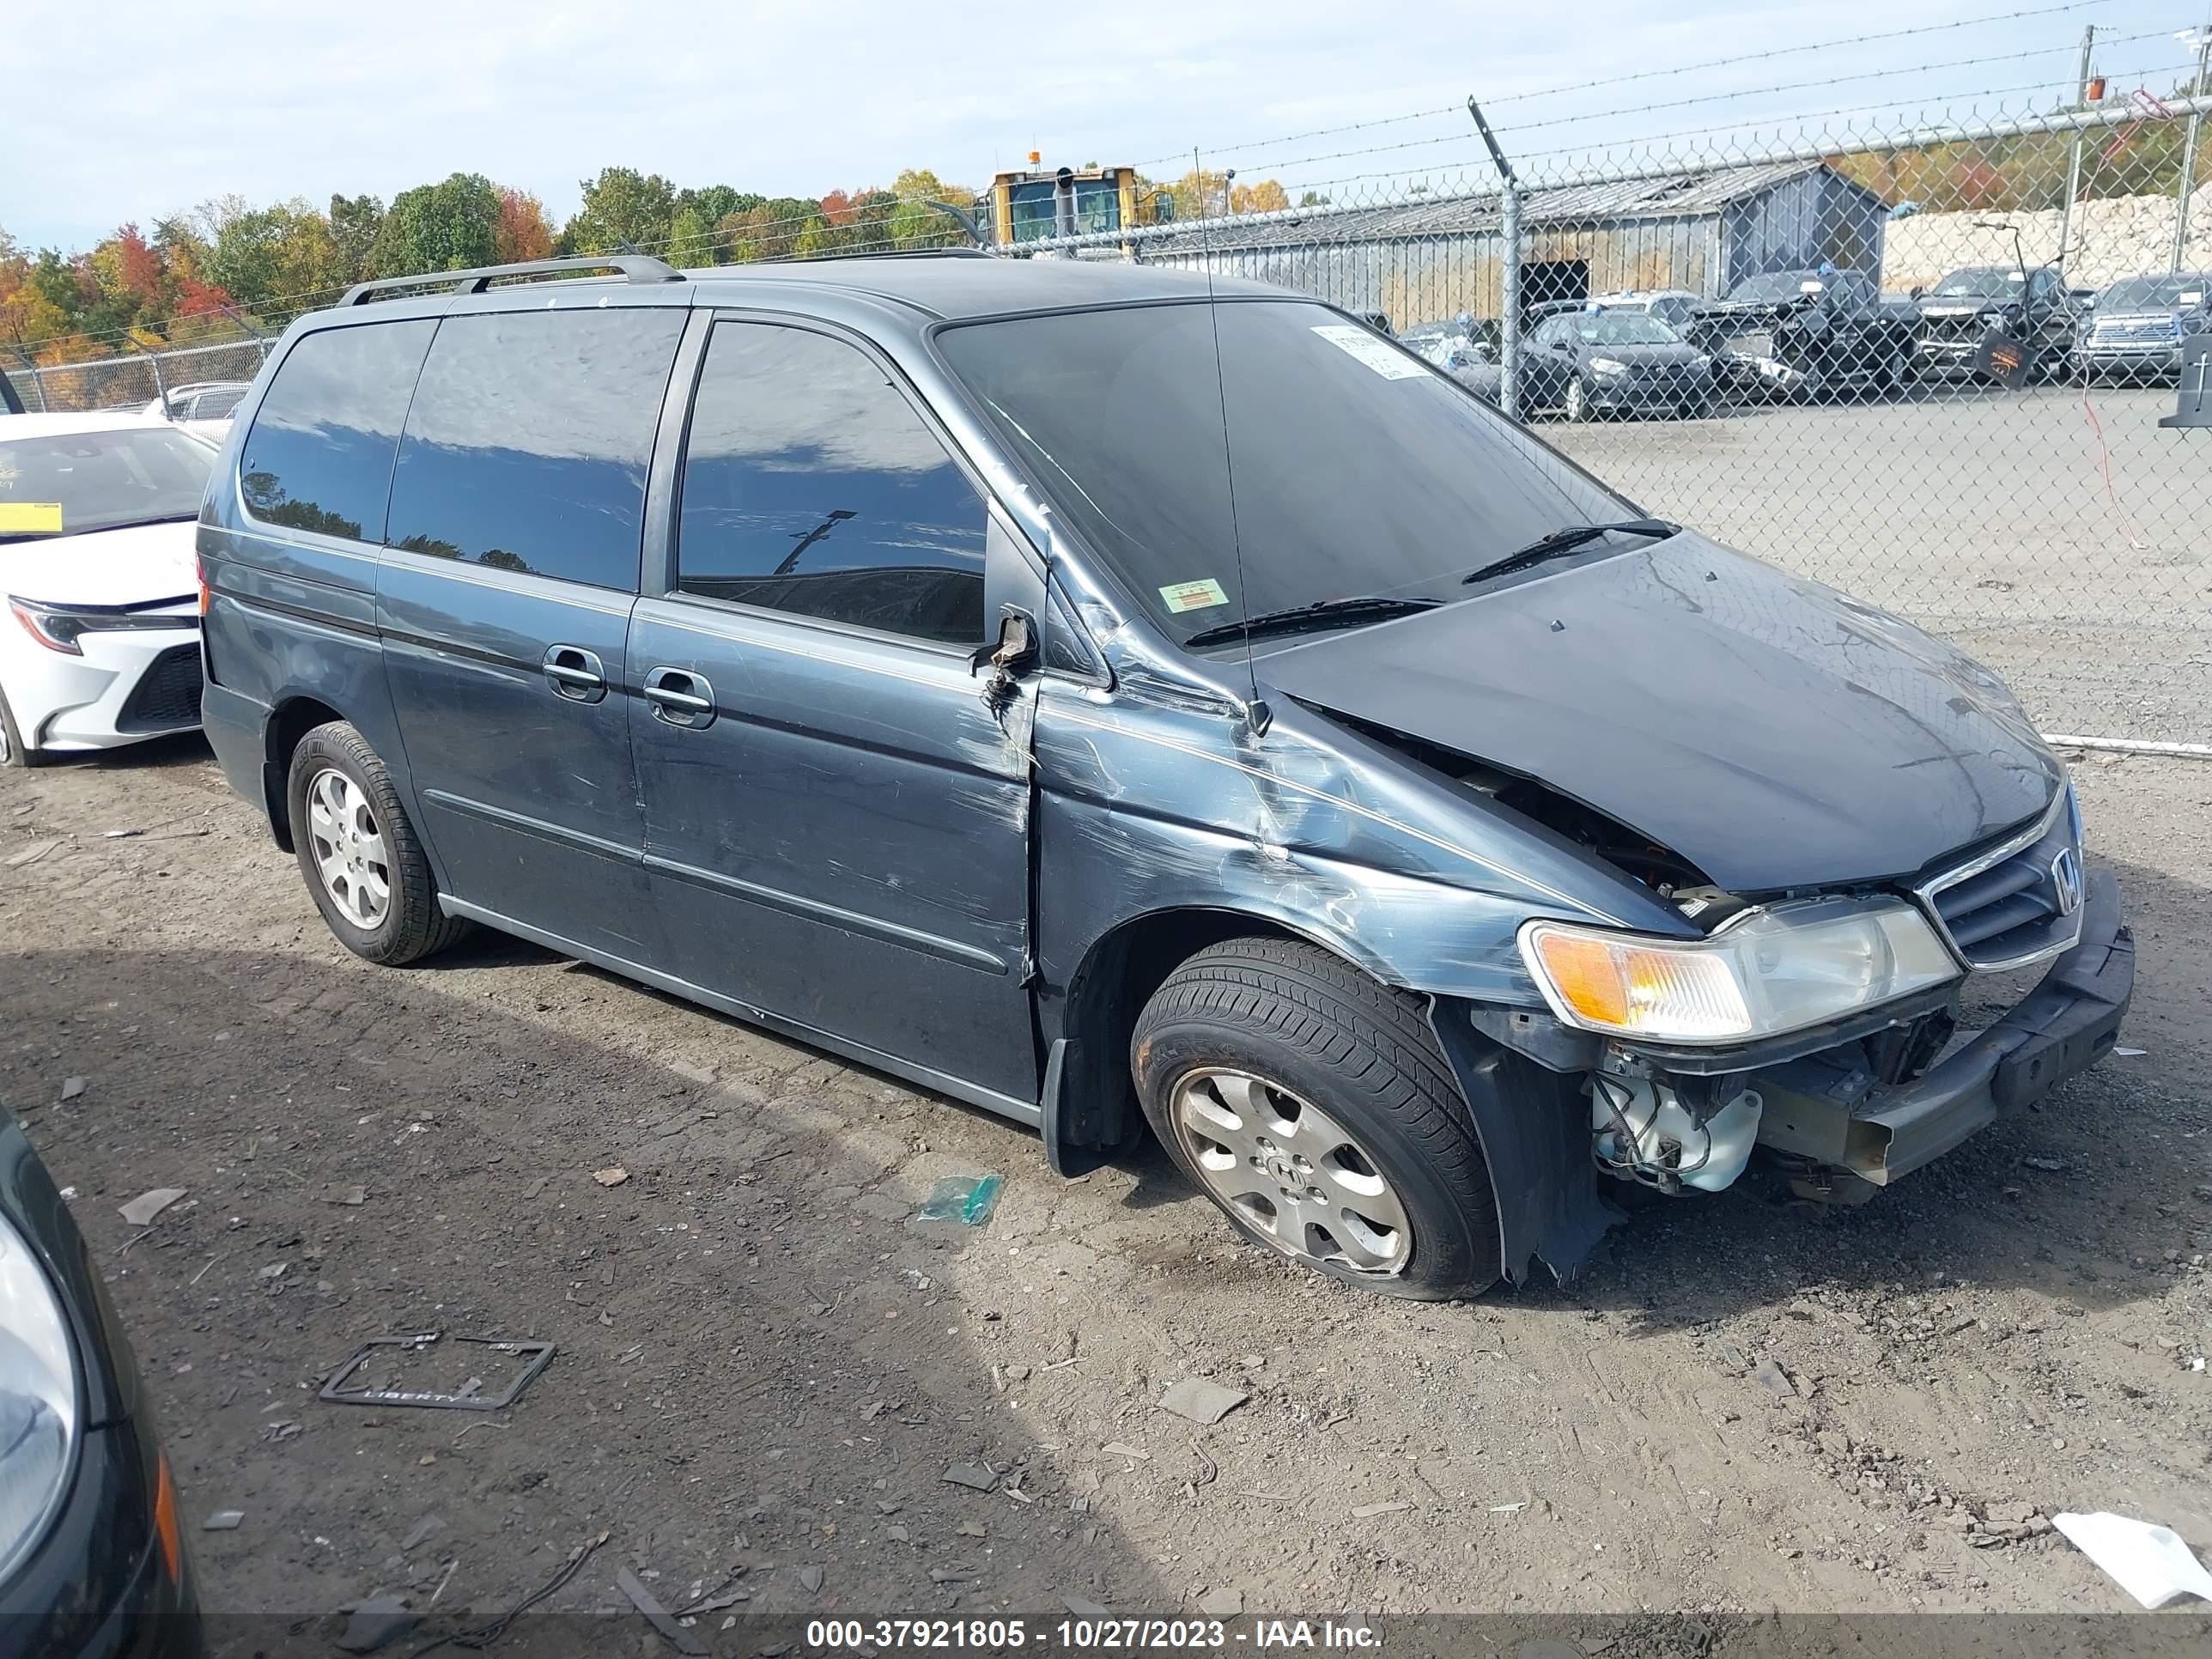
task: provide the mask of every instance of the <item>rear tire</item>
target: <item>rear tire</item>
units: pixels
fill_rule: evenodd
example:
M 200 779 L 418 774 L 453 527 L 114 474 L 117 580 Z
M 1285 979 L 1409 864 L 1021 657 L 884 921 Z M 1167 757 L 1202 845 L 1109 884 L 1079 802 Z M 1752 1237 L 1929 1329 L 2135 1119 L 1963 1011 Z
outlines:
M 435 878 L 381 761 L 359 732 L 347 722 L 331 722 L 310 730 L 295 750 L 289 769 L 287 796 L 295 850 L 309 890 L 335 937 L 356 955 L 383 965 L 404 965 L 446 948 L 470 931 L 468 921 L 446 915 L 438 904 Z
M 36 768 L 50 763 L 52 757 L 27 745 L 3 692 L 0 692 L 0 768 Z
M 1248 1239 L 1350 1285 L 1413 1300 L 1471 1297 L 1496 1282 L 1503 1271 L 1495 1196 L 1460 1092 L 1419 1006 L 1310 944 L 1273 938 L 1245 938 L 1208 947 L 1176 969 L 1148 1002 L 1132 1034 L 1131 1069 L 1149 1121 L 1177 1164 Z

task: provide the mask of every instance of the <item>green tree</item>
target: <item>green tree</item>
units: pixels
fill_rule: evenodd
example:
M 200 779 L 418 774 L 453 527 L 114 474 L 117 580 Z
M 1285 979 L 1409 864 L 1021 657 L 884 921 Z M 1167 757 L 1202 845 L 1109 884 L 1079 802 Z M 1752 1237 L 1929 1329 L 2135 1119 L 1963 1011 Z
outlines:
M 668 180 L 658 174 L 641 174 L 631 168 L 617 167 L 604 168 L 593 179 L 580 181 L 581 207 L 564 229 L 564 240 L 578 253 L 617 252 L 624 245 L 651 252 L 667 243 L 675 208 L 675 191 Z
M 496 262 L 496 237 L 500 210 L 500 191 L 482 174 L 456 173 L 441 183 L 419 186 L 396 195 L 385 217 L 370 256 L 371 276 L 386 276 L 489 265 Z
M 333 297 L 334 291 L 349 280 L 328 221 L 303 201 L 295 200 L 228 217 L 216 239 L 210 265 L 211 278 L 247 311 L 265 314 L 296 312 Z
M 334 193 L 331 198 L 327 218 L 334 245 L 339 279 L 348 283 L 361 281 L 368 274 L 370 257 L 385 216 L 384 204 L 379 198 L 366 194 L 351 198 Z
M 715 185 L 699 189 L 686 188 L 677 191 L 672 199 L 671 219 L 687 211 L 696 214 L 702 222 L 711 227 L 731 214 L 760 205 L 764 198 L 757 194 L 739 191 L 727 185 Z

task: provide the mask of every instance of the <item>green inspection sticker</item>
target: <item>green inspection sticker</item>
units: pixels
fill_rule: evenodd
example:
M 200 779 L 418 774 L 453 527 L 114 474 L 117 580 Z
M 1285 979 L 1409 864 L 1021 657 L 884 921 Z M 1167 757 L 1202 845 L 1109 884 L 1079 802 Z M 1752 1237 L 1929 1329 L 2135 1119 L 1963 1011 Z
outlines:
M 1161 586 L 1158 590 L 1169 611 L 1176 613 L 1224 605 L 1228 603 L 1227 596 L 1218 582 L 1212 578 Z

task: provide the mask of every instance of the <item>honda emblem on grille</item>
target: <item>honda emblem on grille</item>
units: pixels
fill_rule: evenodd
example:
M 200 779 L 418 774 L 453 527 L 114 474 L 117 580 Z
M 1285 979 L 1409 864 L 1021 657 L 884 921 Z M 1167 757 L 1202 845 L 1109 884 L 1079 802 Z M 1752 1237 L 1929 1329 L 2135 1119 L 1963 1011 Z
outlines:
M 2072 848 L 2062 848 L 2051 862 L 2051 877 L 2057 912 L 2061 915 L 2070 915 L 2081 908 L 2084 896 L 2084 883 L 2077 855 Z

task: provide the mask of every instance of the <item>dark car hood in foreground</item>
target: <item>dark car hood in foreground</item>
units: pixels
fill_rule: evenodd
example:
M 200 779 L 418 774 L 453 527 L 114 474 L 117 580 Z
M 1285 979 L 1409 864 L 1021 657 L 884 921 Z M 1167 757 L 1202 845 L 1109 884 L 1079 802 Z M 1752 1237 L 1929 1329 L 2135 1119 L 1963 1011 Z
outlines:
M 2063 774 L 1996 678 L 1946 646 L 1895 618 L 1685 532 L 1650 550 L 1615 553 L 1385 625 L 1298 641 L 1260 659 L 1258 678 L 1301 702 L 1385 726 L 1545 782 L 1671 848 L 1727 889 L 1748 893 L 1904 876 L 2044 810 Z

